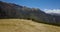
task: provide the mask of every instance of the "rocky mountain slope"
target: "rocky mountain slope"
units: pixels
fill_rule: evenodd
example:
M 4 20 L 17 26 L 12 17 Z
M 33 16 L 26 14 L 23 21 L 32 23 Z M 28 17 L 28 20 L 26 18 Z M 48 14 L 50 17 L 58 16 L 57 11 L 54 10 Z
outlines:
M 37 8 L 29 8 L 25 6 L 15 5 L 17 4 L 8 3 L 0 1 L 0 19 L 10 19 L 8 18 L 12 19 L 12 18 L 16 19 L 14 18 L 19 19 L 25 19 L 32 20 L 38 22 L 46 23 L 55 25 L 59 25 L 60 27 L 60 16 L 56 16 L 44 13 L 44 12 Z

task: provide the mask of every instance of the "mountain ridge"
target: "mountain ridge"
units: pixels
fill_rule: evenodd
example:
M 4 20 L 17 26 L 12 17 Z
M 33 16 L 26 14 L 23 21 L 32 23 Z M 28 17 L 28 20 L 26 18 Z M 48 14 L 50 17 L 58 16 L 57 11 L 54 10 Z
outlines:
M 0 0 L 0 9 L 1 7 L 0 12 L 0 19 L 8 19 L 12 18 L 15 19 L 13 18 L 22 19 L 28 19 L 38 22 L 47 23 L 48 24 L 59 25 L 60 27 L 60 19 L 59 21 L 60 17 L 59 15 L 59 17 L 57 16 L 52 15 L 48 14 L 47 14 L 39 9 L 37 8 L 29 8 L 25 6 L 21 6 L 19 5 L 13 4 L 2 2 Z

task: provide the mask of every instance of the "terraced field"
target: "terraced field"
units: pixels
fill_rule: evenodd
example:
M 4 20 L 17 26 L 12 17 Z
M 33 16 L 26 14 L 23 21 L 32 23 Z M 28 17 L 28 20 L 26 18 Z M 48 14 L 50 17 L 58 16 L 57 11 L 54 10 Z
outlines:
M 0 32 L 60 32 L 60 27 L 51 25 L 39 23 L 34 22 L 30 20 L 17 19 L 0 19 Z

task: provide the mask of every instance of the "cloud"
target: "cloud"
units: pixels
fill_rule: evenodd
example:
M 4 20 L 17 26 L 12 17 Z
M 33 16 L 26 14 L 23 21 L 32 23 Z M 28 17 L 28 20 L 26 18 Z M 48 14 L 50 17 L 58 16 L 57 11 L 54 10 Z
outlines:
M 44 12 L 47 13 L 60 13 L 60 9 L 44 9 Z

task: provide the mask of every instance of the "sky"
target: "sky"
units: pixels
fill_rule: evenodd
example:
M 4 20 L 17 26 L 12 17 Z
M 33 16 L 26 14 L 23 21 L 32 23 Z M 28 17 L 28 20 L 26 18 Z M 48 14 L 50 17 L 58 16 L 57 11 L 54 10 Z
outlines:
M 60 12 L 60 0 L 0 0 L 1 1 L 2 1 L 10 3 L 14 3 L 20 5 L 29 7 L 34 8 L 38 8 L 46 12 L 46 11 L 50 11 L 54 12 L 54 8 L 56 13 L 56 11 L 58 11 L 59 9 Z M 57 9 L 58 9 L 58 10 L 57 10 Z

